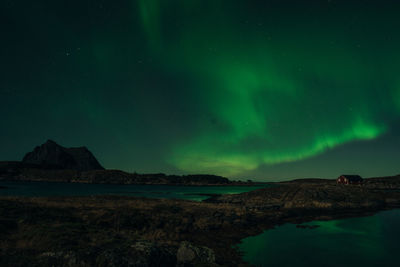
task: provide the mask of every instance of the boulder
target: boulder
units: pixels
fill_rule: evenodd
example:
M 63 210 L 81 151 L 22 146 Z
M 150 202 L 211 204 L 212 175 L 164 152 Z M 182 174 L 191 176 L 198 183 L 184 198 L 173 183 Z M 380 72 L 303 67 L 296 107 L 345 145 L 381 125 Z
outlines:
M 200 246 L 196 246 L 186 241 L 182 241 L 177 252 L 177 266 L 219 266 L 215 262 L 215 254 L 213 250 L 207 247 Z

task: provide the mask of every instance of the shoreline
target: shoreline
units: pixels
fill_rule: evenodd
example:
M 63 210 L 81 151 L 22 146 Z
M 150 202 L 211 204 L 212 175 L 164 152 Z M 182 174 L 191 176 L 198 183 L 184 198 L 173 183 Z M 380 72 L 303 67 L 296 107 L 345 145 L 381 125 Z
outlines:
M 398 187 L 398 179 L 383 179 L 360 186 L 348 186 L 338 185 L 330 181 L 314 184 L 306 181 L 287 183 L 280 186 L 263 188 L 240 194 L 215 196 L 201 202 L 172 199 L 159 199 L 119 196 L 55 197 L 0 197 L 0 224 L 14 225 L 14 230 L 4 236 L 6 253 L 3 257 L 10 258 L 13 253 L 23 253 L 26 249 L 35 251 L 27 260 L 38 260 L 44 252 L 60 256 L 56 259 L 62 262 L 66 248 L 79 261 L 81 253 L 90 255 L 86 262 L 99 260 L 103 246 L 110 247 L 117 258 L 124 257 L 138 253 L 137 242 L 144 242 L 154 250 L 170 251 L 166 254 L 170 259 L 179 260 L 178 251 L 186 250 L 201 251 L 207 251 L 207 259 L 199 258 L 193 259 L 210 266 L 247 266 L 243 260 L 237 246 L 244 238 L 257 235 L 267 230 L 287 223 L 298 224 L 319 220 L 333 220 L 354 217 L 371 216 L 381 211 L 400 208 L 400 191 L 381 191 L 382 187 L 394 189 Z M 125 251 L 124 244 L 135 249 L 127 254 L 119 255 L 117 251 Z M 57 249 L 61 241 L 71 245 L 63 246 L 63 250 Z M 12 246 L 21 243 L 29 244 L 22 248 Z M 114 240 L 120 240 L 120 244 L 114 244 Z M 144 260 L 151 262 L 151 257 Z M 40 211 L 38 214 L 32 211 Z
M 297 225 L 314 221 L 326 221 L 343 219 L 357 217 L 363 217 L 372 216 L 382 211 L 400 208 L 400 205 L 395 207 L 389 207 L 381 209 L 359 209 L 345 210 L 330 212 L 315 211 L 308 214 L 299 214 L 288 216 L 280 214 L 277 218 L 270 218 L 265 221 L 266 217 L 253 217 L 254 214 L 246 213 L 242 215 L 241 221 L 237 226 L 221 227 L 217 227 L 212 221 L 207 221 L 194 232 L 181 233 L 177 238 L 151 238 L 142 237 L 133 241 L 138 242 L 150 242 L 151 245 L 166 245 L 176 253 L 182 242 L 189 242 L 197 247 L 205 247 L 212 250 L 215 254 L 217 261 L 215 266 L 237 265 L 238 266 L 252 266 L 243 261 L 241 252 L 238 246 L 244 238 L 260 235 L 264 232 L 286 224 L 292 224 Z M 30 206 L 36 206 L 43 210 L 45 214 L 49 213 L 51 216 L 51 210 L 56 209 L 66 210 L 72 208 L 76 209 L 78 207 L 70 204 L 75 203 L 79 206 L 87 211 L 95 211 L 101 208 L 107 207 L 112 210 L 111 214 L 122 208 L 127 207 L 122 203 L 116 205 L 117 202 L 145 203 L 153 208 L 160 206 L 164 208 L 173 207 L 177 207 L 194 204 L 194 202 L 183 200 L 166 201 L 154 199 L 130 197 L 102 196 L 94 196 L 90 197 L 0 197 L 0 206 L 4 206 L 4 202 Z M 114 238 L 120 234 L 124 235 L 125 230 L 121 229 L 115 230 L 114 225 L 108 229 L 102 229 L 104 230 L 116 232 Z M 199 207 L 202 213 L 206 208 L 218 213 L 218 207 L 212 206 Z M 47 252 L 58 253 L 54 250 L 47 248 L 44 250 L 40 251 L 40 255 Z M 166 219 L 176 215 L 176 211 L 172 211 Z M 68 233 L 68 222 L 66 228 L 62 230 Z M 51 241 L 58 244 L 57 239 Z M 4 218 L 0 223 L 4 223 Z M 57 234 L 64 235 L 61 232 Z M 147 233 L 151 236 L 153 233 Z M 68 251 L 74 251 L 74 249 Z
M 162 173 L 147 173 L 149 174 L 129 173 L 121 170 L 105 169 L 82 170 L 53 168 L 51 166 L 30 164 L 22 162 L 8 162 L 0 161 L 0 180 L 17 181 L 36 181 L 79 183 L 98 184 L 123 184 L 158 185 L 178 185 L 201 186 L 225 186 L 230 185 L 245 186 L 255 184 L 263 184 L 258 182 L 256 183 L 250 180 L 244 181 L 232 181 L 225 177 L 216 175 L 204 174 L 174 175 L 169 175 Z
M 1 178 L 0 176 L 0 182 L 34 182 L 57 183 L 77 184 L 100 185 L 146 185 L 151 186 L 151 185 L 174 186 L 180 186 L 185 187 L 189 186 L 198 187 L 217 187 L 240 186 L 244 186 L 242 187 L 251 186 L 261 186 L 273 184 L 279 184 L 274 182 L 264 182 L 242 183 L 238 183 L 234 182 L 225 184 L 207 184 L 195 183 L 191 184 L 185 183 L 186 184 L 180 183 L 124 183 L 98 183 L 87 181 L 74 180 L 70 181 L 59 181 L 43 179 L 42 180 L 38 179 L 15 179 Z

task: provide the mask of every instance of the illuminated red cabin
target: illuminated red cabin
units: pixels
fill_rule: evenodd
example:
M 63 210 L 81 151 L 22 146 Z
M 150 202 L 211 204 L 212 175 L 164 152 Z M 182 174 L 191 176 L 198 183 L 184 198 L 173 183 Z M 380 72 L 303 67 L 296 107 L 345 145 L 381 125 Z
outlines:
M 341 176 L 337 178 L 337 183 L 340 184 L 345 184 L 347 185 L 352 184 L 361 185 L 363 181 L 363 178 L 361 176 L 357 175 L 341 175 Z

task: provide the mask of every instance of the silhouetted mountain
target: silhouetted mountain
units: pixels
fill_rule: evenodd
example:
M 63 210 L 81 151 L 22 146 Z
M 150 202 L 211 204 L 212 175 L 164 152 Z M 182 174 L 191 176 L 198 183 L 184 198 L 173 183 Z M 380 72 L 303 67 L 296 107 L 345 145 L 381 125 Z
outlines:
M 52 140 L 48 140 L 47 142 L 37 147 L 31 152 L 27 153 L 21 162 L 14 162 L 10 161 L 0 162 L 0 180 L 39 181 L 68 182 L 94 183 L 105 184 L 159 184 L 182 185 L 210 185 L 247 184 L 242 182 L 233 182 L 224 177 L 213 175 L 167 175 L 162 173 L 146 174 L 129 173 L 119 170 L 105 170 L 99 163 L 90 151 L 86 147 L 70 148 L 66 148 L 59 145 Z
M 36 147 L 33 151 L 26 154 L 22 162 L 26 164 L 31 164 L 40 165 L 41 167 L 59 169 L 66 169 L 83 171 L 96 170 L 102 170 L 104 169 L 90 151 L 86 147 L 68 148 L 62 147 L 52 140 L 48 140 L 47 142 L 41 145 Z

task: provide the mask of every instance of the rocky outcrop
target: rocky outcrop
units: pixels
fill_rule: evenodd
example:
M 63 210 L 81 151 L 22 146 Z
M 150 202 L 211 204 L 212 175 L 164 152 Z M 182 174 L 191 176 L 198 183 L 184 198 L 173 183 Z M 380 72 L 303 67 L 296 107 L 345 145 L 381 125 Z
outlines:
M 63 147 L 51 140 L 46 141 L 48 142 L 36 147 L 33 151 L 26 154 L 22 162 L 25 164 L 31 164 L 38 165 L 45 168 L 64 169 L 77 170 L 81 171 L 98 170 L 102 170 L 104 169 L 90 151 L 86 147 L 68 148 Z
M 125 244 L 116 244 L 100 247 L 88 247 L 82 251 L 75 251 L 71 250 L 67 251 L 59 251 L 55 252 L 51 251 L 42 253 L 37 257 L 35 262 L 39 266 L 48 266 L 83 267 L 98 266 L 121 267 L 125 266 L 138 267 L 172 267 L 176 266 L 176 248 L 145 241 L 139 241 L 129 246 Z
M 134 256 L 135 262 L 129 266 L 144 266 L 142 267 L 149 266 L 176 266 L 176 248 L 172 246 L 160 245 L 153 242 L 142 241 L 138 241 L 133 245 L 131 247 L 131 252 Z
M 153 242 L 145 241 L 138 241 L 129 246 L 123 245 L 114 245 L 110 247 L 89 247 L 84 251 L 52 251 L 44 252 L 38 255 L 35 262 L 39 266 L 57 266 L 74 267 L 79 266 L 83 267 L 96 266 L 113 266 L 118 267 L 122 266 L 149 267 L 175 267 L 194 266 L 215 267 L 220 266 L 215 263 L 215 255 L 213 250 L 209 248 L 201 246 L 196 246 L 189 242 L 185 241 L 181 242 L 179 249 L 172 245 L 161 245 Z
M 215 262 L 215 255 L 213 250 L 207 247 L 199 246 L 195 246 L 189 242 L 183 241 L 180 246 L 177 252 L 177 266 L 219 266 Z
M 0 197 L 0 238 L 4 245 L 0 252 L 0 266 L 131 266 L 238 266 L 242 261 L 231 245 L 234 240 L 238 241 L 248 235 L 245 220 L 240 218 L 241 209 L 236 207 L 231 208 L 218 205 L 188 201 L 109 196 L 95 196 L 97 197 L 15 198 Z M 23 244 L 23 247 L 15 247 L 16 242 Z M 238 219 L 242 222 L 236 223 Z
M 243 262 L 238 252 L 233 245 L 248 236 L 258 234 L 277 225 L 288 223 L 300 224 L 311 221 L 370 215 L 378 211 L 400 207 L 400 190 L 398 178 L 388 179 L 374 179 L 373 183 L 385 185 L 373 187 L 367 184 L 354 186 L 339 185 L 332 181 L 315 182 L 301 181 L 286 183 L 278 183 L 274 186 L 241 194 L 216 196 L 209 200 L 201 202 L 167 199 L 154 199 L 114 196 L 30 198 L 0 197 L 0 236 L 3 246 L 0 250 L 0 266 L 217 266 L 240 266 Z M 317 226 L 308 226 L 311 230 Z M 392 189 L 379 189 L 383 187 Z
M 284 212 L 296 210 L 307 211 L 316 211 L 335 212 L 347 210 L 380 210 L 386 208 L 396 207 L 400 204 L 392 199 L 399 198 L 400 181 L 400 177 L 396 178 L 369 181 L 367 178 L 365 184 L 361 185 L 340 185 L 333 181 L 327 180 L 320 182 L 297 181 L 288 183 L 281 183 L 271 187 L 257 190 L 237 195 L 224 195 L 211 198 L 207 202 L 232 204 L 241 206 L 248 210 L 259 211 L 278 210 Z

